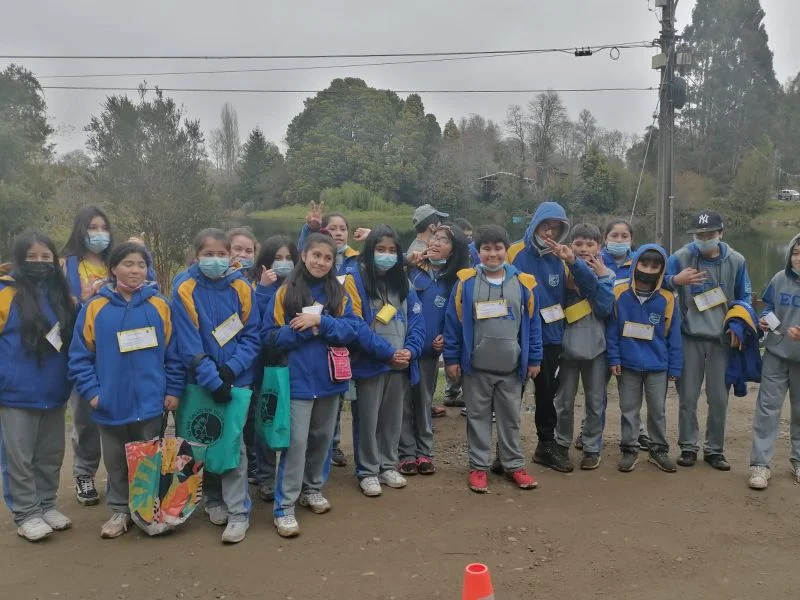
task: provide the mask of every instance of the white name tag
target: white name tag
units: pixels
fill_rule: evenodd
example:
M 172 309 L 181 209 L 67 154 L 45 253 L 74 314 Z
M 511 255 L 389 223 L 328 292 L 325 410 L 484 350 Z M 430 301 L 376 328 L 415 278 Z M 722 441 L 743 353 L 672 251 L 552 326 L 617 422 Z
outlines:
M 346 275 L 339 275 L 337 276 L 336 277 L 337 281 L 342 285 L 344 285 L 346 279 Z
M 719 305 L 727 302 L 727 299 L 724 293 L 720 287 L 716 287 L 708 291 L 694 296 L 694 300 L 698 310 L 702 312 Z
M 773 312 L 768 312 L 762 317 L 769 327 L 771 331 L 776 331 L 779 326 L 781 322 Z
M 234 313 L 214 330 L 213 329 L 212 334 L 220 346 L 223 346 L 236 336 L 244 327 L 239 317 L 238 313 Z
M 625 321 L 623 329 L 623 336 L 638 339 L 649 341 L 653 339 L 654 335 L 654 326 L 649 324 L 644 324 L 635 322 Z
M 302 313 L 305 314 L 321 315 L 323 310 L 323 305 L 315 302 L 313 305 L 302 308 Z
M 539 311 L 545 323 L 552 323 L 561 320 L 565 318 L 563 308 L 560 304 L 556 304 L 548 307 L 543 308 Z
M 493 318 L 500 318 L 508 315 L 508 306 L 506 300 L 498 300 L 494 301 L 477 302 L 475 306 L 476 316 L 478 320 Z
M 158 347 L 158 342 L 155 327 L 152 326 L 133 330 L 122 331 L 117 333 L 119 349 L 121 353 L 125 353 L 149 348 Z
M 57 352 L 60 352 L 63 346 L 60 329 L 60 324 L 56 323 L 50 331 L 45 335 L 46 339 L 53 347 Z

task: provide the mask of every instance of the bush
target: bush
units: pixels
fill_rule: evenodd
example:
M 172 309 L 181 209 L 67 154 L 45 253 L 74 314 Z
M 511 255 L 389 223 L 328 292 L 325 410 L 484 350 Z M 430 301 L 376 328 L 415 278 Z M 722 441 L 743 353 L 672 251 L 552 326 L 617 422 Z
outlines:
M 346 182 L 337 188 L 326 188 L 321 191 L 319 199 L 324 202 L 327 211 L 350 209 L 366 211 L 391 211 L 395 209 L 396 205 L 386 201 L 379 195 L 356 183 Z

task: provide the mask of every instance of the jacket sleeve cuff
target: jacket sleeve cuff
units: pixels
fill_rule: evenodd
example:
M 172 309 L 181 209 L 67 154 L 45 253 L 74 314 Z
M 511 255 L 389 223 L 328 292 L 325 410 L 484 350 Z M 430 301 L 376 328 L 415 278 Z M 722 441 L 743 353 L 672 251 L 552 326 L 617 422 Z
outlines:
M 240 361 L 236 358 L 233 358 L 224 365 L 231 369 L 235 377 L 237 377 L 244 371 L 244 367 Z
M 99 397 L 100 391 L 100 385 L 93 385 L 87 389 L 83 392 L 81 392 L 81 396 L 87 403 L 96 397 Z
M 173 397 L 181 398 L 184 392 L 184 387 L 182 386 L 167 385 L 166 391 L 166 395 L 175 396 Z

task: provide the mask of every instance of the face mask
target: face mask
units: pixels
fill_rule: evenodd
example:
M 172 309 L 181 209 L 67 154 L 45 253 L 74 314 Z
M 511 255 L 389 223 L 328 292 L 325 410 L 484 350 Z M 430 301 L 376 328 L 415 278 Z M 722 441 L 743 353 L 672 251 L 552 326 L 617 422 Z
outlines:
M 144 282 L 134 287 L 129 286 L 119 281 L 116 282 L 116 287 L 119 291 L 131 294 L 135 292 L 144 287 Z
M 700 252 L 709 252 L 715 250 L 718 246 L 720 242 L 719 238 L 715 238 L 710 240 L 702 240 L 695 236 L 694 237 L 694 243 L 697 247 Z
M 609 254 L 615 257 L 619 257 L 626 256 L 630 250 L 631 246 L 631 242 L 606 242 L 606 249 Z
M 107 232 L 99 232 L 97 233 L 90 233 L 86 236 L 85 241 L 86 248 L 93 253 L 98 254 L 107 249 L 110 243 L 110 234 Z
M 535 234 L 534 235 L 534 242 L 537 247 L 541 249 L 547 248 L 547 246 L 544 239 L 539 236 Z
M 337 246 L 337 254 L 344 254 L 344 252 L 350 247 L 346 244 L 339 246 Z
M 252 258 L 241 258 L 237 260 L 239 264 L 242 269 L 250 269 L 253 267 L 254 261 Z
M 636 281 L 646 285 L 655 285 L 659 281 L 660 277 L 660 273 L 645 273 L 636 269 L 635 274 L 635 279 Z
M 444 258 L 446 259 L 428 259 L 429 263 L 434 266 L 441 267 L 446 265 L 448 259 Z
M 485 271 L 489 273 L 496 273 L 503 269 L 504 268 L 506 263 L 502 263 L 499 265 L 495 266 L 491 266 L 491 267 L 485 264 L 481 264 L 481 268 Z
M 55 269 L 52 263 L 36 261 L 25 261 L 20 266 L 21 273 L 27 278 L 38 283 L 50 277 L 54 273 Z
M 376 252 L 373 257 L 374 263 L 377 269 L 382 272 L 386 272 L 396 265 L 398 261 L 398 258 L 396 254 L 382 253 L 378 253 Z
M 294 265 L 291 260 L 278 260 L 273 262 L 272 267 L 276 274 L 280 278 L 284 278 L 288 276 L 294 269 Z
M 226 257 L 200 257 L 198 260 L 198 266 L 201 272 L 207 277 L 211 279 L 218 279 L 223 276 L 230 266 L 230 259 Z

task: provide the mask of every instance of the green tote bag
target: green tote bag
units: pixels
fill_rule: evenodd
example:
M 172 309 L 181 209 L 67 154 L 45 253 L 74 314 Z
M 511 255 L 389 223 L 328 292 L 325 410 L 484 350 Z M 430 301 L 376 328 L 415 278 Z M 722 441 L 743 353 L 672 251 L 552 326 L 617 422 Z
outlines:
M 267 446 L 274 450 L 283 450 L 288 448 L 290 441 L 290 380 L 288 367 L 280 366 L 269 366 L 264 368 L 264 372 L 262 385 L 255 411 L 256 425 L 256 431 Z

